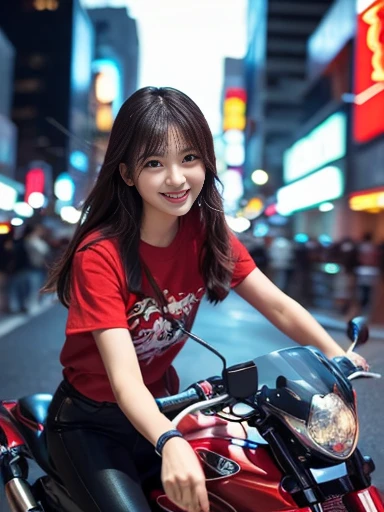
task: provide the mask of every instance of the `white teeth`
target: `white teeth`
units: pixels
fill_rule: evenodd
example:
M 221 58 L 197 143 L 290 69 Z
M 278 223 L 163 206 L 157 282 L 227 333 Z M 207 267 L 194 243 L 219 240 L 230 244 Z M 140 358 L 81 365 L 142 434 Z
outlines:
M 184 197 L 187 193 L 188 191 L 185 192 L 177 194 L 168 194 L 164 193 L 165 196 L 172 198 L 180 198 Z

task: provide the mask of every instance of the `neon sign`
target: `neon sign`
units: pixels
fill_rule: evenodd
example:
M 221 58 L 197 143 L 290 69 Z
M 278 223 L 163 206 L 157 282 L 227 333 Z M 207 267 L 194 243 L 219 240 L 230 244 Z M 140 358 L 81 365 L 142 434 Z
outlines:
M 224 131 L 231 130 L 237 130 L 244 131 L 246 124 L 246 91 L 241 88 L 228 88 L 225 95 L 224 106 L 223 129 Z
M 321 203 L 339 198 L 343 195 L 344 189 L 344 178 L 342 170 L 338 167 L 334 166 L 324 167 L 324 168 L 297 181 L 279 189 L 277 193 L 277 210 L 280 215 L 289 215 L 295 212 L 315 206 Z
M 357 45 L 355 57 L 355 101 L 353 131 L 356 142 L 366 142 L 384 132 L 384 0 L 376 0 L 364 5 L 365 9 L 358 14 L 357 29 Z
M 298 179 L 326 165 L 344 157 L 346 153 L 346 139 L 347 131 L 346 117 L 344 112 L 336 112 L 324 121 L 304 137 L 295 142 L 291 147 L 284 152 L 283 161 L 283 168 L 284 182 L 288 183 Z
M 372 52 L 372 56 L 371 60 L 372 68 L 371 79 L 375 82 L 379 82 L 384 80 L 384 27 L 383 23 L 384 17 L 384 1 L 382 1 L 365 11 L 362 17 L 363 21 L 369 25 L 366 37 L 366 42 L 368 47 Z
M 349 205 L 352 210 L 357 211 L 370 211 L 375 210 L 379 211 L 384 210 L 384 189 L 378 189 L 380 190 L 371 191 L 360 193 L 352 194 L 349 199 Z
M 244 132 L 246 125 L 246 91 L 242 88 L 231 88 L 226 89 L 223 110 L 223 123 L 224 139 L 226 144 L 224 154 L 225 163 L 230 167 L 241 167 L 244 163 L 245 158 L 244 137 Z
M 29 198 L 31 194 L 35 193 L 35 192 L 43 194 L 45 187 L 45 174 L 43 169 L 39 168 L 33 168 L 28 171 L 25 178 L 25 196 L 24 200 L 28 203 Z

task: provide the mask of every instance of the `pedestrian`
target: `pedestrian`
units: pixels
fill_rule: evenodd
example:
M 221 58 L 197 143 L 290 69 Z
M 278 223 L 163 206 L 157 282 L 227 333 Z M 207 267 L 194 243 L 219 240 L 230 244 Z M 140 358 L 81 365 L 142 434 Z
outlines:
M 9 235 L 9 237 L 4 246 L 5 250 L 4 259 L 5 257 L 5 269 L 7 276 L 7 312 L 11 314 L 29 313 L 29 306 L 30 284 L 28 276 L 30 268 L 29 260 L 26 248 L 24 234 L 16 238 L 14 231 L 12 230 Z
M 272 279 L 275 285 L 283 291 L 287 293 L 290 285 L 294 269 L 294 246 L 291 240 L 283 236 L 278 236 L 272 240 L 269 250 L 269 259 L 273 277 Z
M 191 446 L 173 427 L 171 421 L 158 410 L 153 396 L 177 392 L 177 379 L 171 363 L 184 345 L 186 338 L 175 319 L 190 330 L 203 295 L 214 303 L 224 300 L 231 287 L 280 329 L 299 343 L 316 345 L 330 357 L 346 354 L 304 309 L 278 289 L 260 272 L 244 247 L 228 229 L 219 192 L 212 134 L 201 111 L 191 99 L 175 89 L 146 87 L 134 93 L 122 106 L 113 125 L 104 161 L 94 187 L 84 202 L 81 219 L 69 246 L 48 280 L 46 291 L 56 289 L 61 302 L 69 308 L 65 342 L 61 355 L 65 376 L 54 397 L 48 414 L 47 437 L 50 456 L 71 496 L 84 511 L 143 512 L 150 510 L 141 486 L 152 470 L 161 476 L 166 495 L 180 507 L 189 511 L 209 511 L 208 497 L 202 468 Z M 353 354 L 353 361 L 367 367 L 364 358 Z M 162 456 L 156 455 L 155 446 Z
M 9 250 L 12 245 L 12 233 L 10 227 L 8 233 L 0 234 L 0 314 L 8 312 L 8 268 L 10 257 L 10 250 Z
M 244 243 L 251 257 L 257 266 L 263 273 L 267 272 L 269 260 L 266 246 L 265 239 L 261 237 L 255 237 L 250 234 L 246 244 Z
M 358 259 L 357 244 L 349 237 L 344 237 L 334 248 L 335 253 L 334 258 L 340 265 L 340 271 L 335 275 L 334 288 L 334 296 L 336 309 L 344 316 L 349 319 L 353 317 L 354 313 L 358 314 L 357 307 L 357 294 L 356 275 L 355 271 L 358 264 Z
M 358 257 L 357 255 L 358 263 L 356 270 L 357 278 L 357 284 L 359 292 L 359 301 L 362 314 L 366 314 L 372 305 L 372 298 L 380 276 L 379 261 L 379 252 L 378 247 L 374 244 L 372 234 L 368 232 L 364 234 L 362 239 L 358 245 Z
M 31 309 L 36 309 L 40 301 L 40 290 L 46 280 L 47 266 L 49 255 L 51 251 L 49 244 L 44 240 L 45 229 L 43 225 L 39 223 L 35 224 L 30 224 L 25 227 L 24 233 L 25 247 L 29 260 L 30 267 L 28 275 L 30 284 L 30 292 L 29 303 Z

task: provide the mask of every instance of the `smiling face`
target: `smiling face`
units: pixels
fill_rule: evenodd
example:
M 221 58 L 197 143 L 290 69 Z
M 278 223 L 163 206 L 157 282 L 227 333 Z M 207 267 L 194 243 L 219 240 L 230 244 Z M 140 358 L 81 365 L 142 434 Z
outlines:
M 135 186 L 143 201 L 143 213 L 147 220 L 149 216 L 163 214 L 177 217 L 185 215 L 191 208 L 201 191 L 204 184 L 206 170 L 201 157 L 196 149 L 184 142 L 175 129 L 170 129 L 168 133 L 168 142 L 161 153 L 150 155 L 134 170 L 133 179 L 124 179 L 129 186 Z M 123 167 L 122 176 L 126 170 L 126 166 Z

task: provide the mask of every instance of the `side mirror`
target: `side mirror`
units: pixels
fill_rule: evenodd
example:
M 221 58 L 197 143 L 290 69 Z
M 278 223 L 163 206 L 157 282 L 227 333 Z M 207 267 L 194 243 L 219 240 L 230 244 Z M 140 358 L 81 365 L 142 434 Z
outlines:
M 355 317 L 349 321 L 347 330 L 347 334 L 350 340 L 352 341 L 353 345 L 350 350 L 353 350 L 357 346 L 363 345 L 368 341 L 369 335 L 369 331 L 366 319 L 363 317 Z
M 239 399 L 245 399 L 255 394 L 258 390 L 258 373 L 256 365 L 252 360 L 248 362 L 234 365 L 228 368 L 223 371 L 223 378 L 228 394 L 232 397 Z

